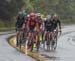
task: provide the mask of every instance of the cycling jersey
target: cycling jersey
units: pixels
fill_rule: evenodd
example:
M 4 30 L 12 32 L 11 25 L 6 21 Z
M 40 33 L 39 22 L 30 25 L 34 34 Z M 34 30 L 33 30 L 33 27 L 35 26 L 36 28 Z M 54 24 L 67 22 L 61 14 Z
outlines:
M 54 25 L 53 24 L 53 29 L 57 29 L 55 28 L 58 27 L 58 24 L 60 29 L 61 29 L 61 23 L 58 19 L 57 21 L 53 19 L 53 21 L 52 21 Z
M 16 28 L 21 28 L 23 25 L 25 21 L 23 16 L 21 20 L 19 15 L 16 20 L 17 20 L 15 26 L 16 24 Z
M 39 28 L 40 30 L 40 26 L 38 20 L 38 19 L 31 20 L 33 19 L 29 18 L 28 19 L 26 27 L 27 25 L 27 29 L 30 29 L 28 30 L 33 31 L 36 26 L 37 31 Z
M 43 22 L 41 18 L 38 18 L 39 23 L 40 27 Z
M 27 13 L 25 13 L 24 12 L 23 17 L 24 15 L 25 25 L 27 21 Z
M 53 30 L 53 22 L 51 21 L 45 21 L 45 30 L 48 31 L 52 32 Z

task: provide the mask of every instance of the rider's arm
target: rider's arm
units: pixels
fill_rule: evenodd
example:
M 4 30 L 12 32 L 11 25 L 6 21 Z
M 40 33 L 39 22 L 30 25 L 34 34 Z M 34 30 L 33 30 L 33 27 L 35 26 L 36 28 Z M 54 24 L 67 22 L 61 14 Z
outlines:
M 16 19 L 15 27 L 19 26 L 18 25 L 18 16 Z
M 61 32 L 61 24 L 60 20 L 58 20 L 59 30 L 60 28 L 60 34 Z
M 30 20 L 28 20 L 26 24 L 26 27 L 29 31 Z
M 43 22 L 41 18 L 40 23 L 40 29 L 43 30 Z
M 46 21 L 45 20 L 44 25 L 44 31 L 47 27 Z
M 16 20 L 15 27 L 17 27 L 17 22 Z
M 25 27 L 25 21 L 24 16 L 21 21 L 22 21 L 22 29 L 26 28 Z
M 59 29 L 61 29 L 61 23 L 59 19 L 58 21 Z

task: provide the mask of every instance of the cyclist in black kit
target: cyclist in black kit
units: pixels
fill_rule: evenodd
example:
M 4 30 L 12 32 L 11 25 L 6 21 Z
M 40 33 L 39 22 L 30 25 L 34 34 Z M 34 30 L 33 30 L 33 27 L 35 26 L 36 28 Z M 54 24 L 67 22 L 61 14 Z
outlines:
M 52 22 L 53 22 L 53 30 L 56 30 L 58 32 L 58 29 L 59 29 L 59 31 L 61 32 L 61 23 L 58 17 L 56 14 L 53 16 Z M 58 28 L 59 27 L 59 28 Z
M 45 20 L 44 25 L 45 29 L 43 30 L 45 30 L 43 39 L 45 40 L 47 33 L 48 33 L 52 34 L 53 30 L 53 25 L 54 25 L 52 20 L 51 19 L 51 15 L 48 15 L 46 21 Z

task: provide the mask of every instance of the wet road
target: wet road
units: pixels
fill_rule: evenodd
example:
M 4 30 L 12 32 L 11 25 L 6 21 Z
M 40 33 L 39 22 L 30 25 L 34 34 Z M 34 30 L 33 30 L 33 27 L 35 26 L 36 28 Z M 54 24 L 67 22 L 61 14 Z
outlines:
M 75 27 L 73 26 L 66 26 L 66 28 L 65 26 L 63 30 L 62 28 L 63 32 L 62 34 L 59 38 L 58 41 L 58 45 L 56 51 L 44 52 L 46 51 L 40 50 L 42 52 L 38 53 L 40 54 L 48 59 L 47 61 L 75 61 Z
M 74 55 L 75 49 L 75 25 L 70 25 L 72 26 L 66 26 L 61 30 L 63 31 L 62 34 L 58 39 L 58 45 L 56 51 L 52 51 L 48 52 L 43 50 L 44 49 L 40 49 L 40 50 L 39 54 L 47 58 L 47 61 L 75 61 L 75 53 Z M 10 34 L 6 35 L 7 34 L 3 35 L 0 35 L 0 61 L 11 61 L 9 60 L 14 61 L 36 61 L 30 57 L 27 56 L 19 52 L 8 44 L 6 40 L 6 38 L 7 38 L 12 35 L 13 35 L 15 34 Z
M 8 34 L 8 32 L 1 32 L 0 35 L 1 33 L 0 38 L 0 61 L 36 61 L 34 59 L 28 56 L 26 56 L 26 55 L 21 53 L 14 48 L 9 45 L 7 41 L 7 38 L 10 36 L 15 34 L 10 34 L 12 33 Z

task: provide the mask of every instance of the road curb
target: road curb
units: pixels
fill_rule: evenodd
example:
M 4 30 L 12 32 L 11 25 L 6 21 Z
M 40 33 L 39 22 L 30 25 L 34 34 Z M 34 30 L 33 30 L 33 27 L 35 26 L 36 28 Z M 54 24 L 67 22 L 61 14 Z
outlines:
M 47 61 L 47 58 L 44 57 L 36 53 L 32 52 L 31 52 L 27 50 L 23 47 L 20 49 L 17 47 L 16 46 L 14 42 L 15 38 L 15 36 L 12 36 L 8 38 L 8 42 L 11 46 L 15 48 L 19 51 L 35 59 L 38 61 Z M 27 52 L 27 53 L 26 54 L 26 52 Z

